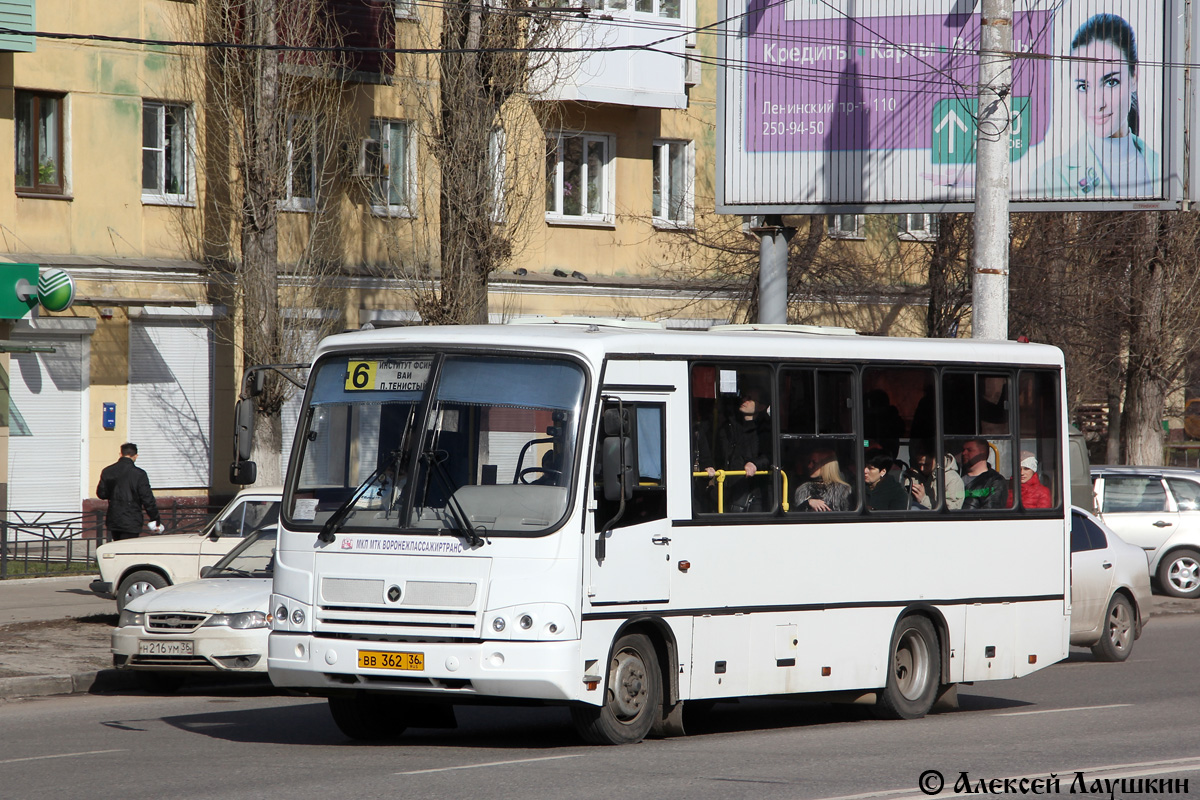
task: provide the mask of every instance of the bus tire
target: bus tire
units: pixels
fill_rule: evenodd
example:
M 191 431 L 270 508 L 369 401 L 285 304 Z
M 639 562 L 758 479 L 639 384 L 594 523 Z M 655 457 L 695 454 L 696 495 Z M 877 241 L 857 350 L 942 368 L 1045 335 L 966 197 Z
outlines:
M 578 705 L 571 707 L 572 719 L 575 729 L 584 740 L 591 744 L 614 745 L 637 743 L 647 736 L 657 716 L 661 714 L 663 701 L 661 673 L 653 643 L 644 634 L 629 634 L 618 639 L 613 649 L 607 677 L 604 702 L 600 706 Z
M 398 738 L 406 729 L 403 703 L 396 698 L 374 695 L 370 696 L 361 693 L 350 696 L 336 696 L 328 698 L 329 709 L 337 727 L 349 738 L 362 741 L 378 741 Z
M 876 715 L 884 719 L 914 719 L 924 717 L 933 706 L 940 684 L 940 653 L 938 637 L 932 623 L 925 616 L 911 615 L 900 620 L 894 631 L 889 652 L 887 677 L 885 687 L 879 695 L 875 707 Z

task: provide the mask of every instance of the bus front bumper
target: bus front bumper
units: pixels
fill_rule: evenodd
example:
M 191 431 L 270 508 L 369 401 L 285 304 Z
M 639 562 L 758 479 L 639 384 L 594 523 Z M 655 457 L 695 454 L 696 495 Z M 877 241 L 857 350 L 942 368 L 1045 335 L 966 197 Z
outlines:
M 275 631 L 270 634 L 268 649 L 268 669 L 273 685 L 320 695 L 354 690 L 529 699 L 556 701 L 582 700 L 599 704 L 602 692 L 587 691 L 582 675 L 579 641 L 549 642 L 492 641 L 465 643 L 355 641 L 318 638 L 310 635 Z M 360 654 L 374 654 L 374 662 L 395 664 L 388 667 L 360 667 Z

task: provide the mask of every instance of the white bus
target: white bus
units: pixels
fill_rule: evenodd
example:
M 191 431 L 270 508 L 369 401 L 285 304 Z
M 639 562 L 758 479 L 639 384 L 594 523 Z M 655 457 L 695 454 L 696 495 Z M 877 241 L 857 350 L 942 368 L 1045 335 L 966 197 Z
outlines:
M 568 319 L 482 327 L 425 327 L 353 332 L 327 338 L 313 363 L 286 481 L 273 590 L 268 670 L 275 685 L 326 698 L 338 727 L 353 739 L 388 738 L 410 727 L 451 726 L 455 703 L 539 703 L 569 705 L 577 731 L 590 742 L 615 744 L 682 732 L 682 707 L 690 701 L 799 693 L 873 703 L 884 718 L 920 718 L 960 683 L 1020 677 L 1066 657 L 1069 637 L 1069 530 L 1062 353 L 1039 344 L 865 337 L 843 329 L 735 325 L 703 332 L 672 332 L 655 325 Z M 1021 466 L 1033 463 L 1039 490 L 1021 482 Z

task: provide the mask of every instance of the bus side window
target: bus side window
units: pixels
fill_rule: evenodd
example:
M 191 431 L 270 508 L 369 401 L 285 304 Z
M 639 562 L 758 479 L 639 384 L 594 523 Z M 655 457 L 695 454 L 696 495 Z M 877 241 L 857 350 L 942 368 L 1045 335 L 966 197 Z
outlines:
M 616 524 L 619 528 L 665 518 L 667 505 L 665 461 L 665 406 L 661 404 L 623 404 L 630 416 L 634 435 L 634 462 L 635 483 L 632 499 L 626 501 L 624 512 Z M 597 530 L 602 529 L 620 510 L 620 501 L 605 501 L 602 483 L 597 481 L 595 491 L 597 506 L 595 525 Z M 601 475 L 600 451 L 598 447 L 595 474 Z

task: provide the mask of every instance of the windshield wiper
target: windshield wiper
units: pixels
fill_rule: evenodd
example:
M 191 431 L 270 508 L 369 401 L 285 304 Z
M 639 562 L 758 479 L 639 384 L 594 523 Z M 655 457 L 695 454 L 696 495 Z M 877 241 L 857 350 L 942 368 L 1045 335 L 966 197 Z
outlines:
M 457 488 L 445 469 L 436 451 L 431 450 L 423 453 L 422 457 L 430 467 L 430 471 L 438 478 L 447 494 L 446 503 L 446 521 L 451 523 L 450 530 L 464 538 L 470 547 L 482 546 L 485 542 L 470 524 L 469 517 L 454 495 Z
M 218 574 L 225 573 L 231 573 L 241 577 L 254 577 L 249 571 L 237 568 L 227 566 L 225 567 L 215 568 L 210 576 L 214 573 Z
M 332 542 L 336 533 L 341 527 L 350 512 L 369 487 L 389 468 L 396 468 L 402 453 L 397 450 L 391 452 L 388 458 L 381 463 L 330 516 L 324 524 L 318 536 L 319 540 L 326 543 Z

